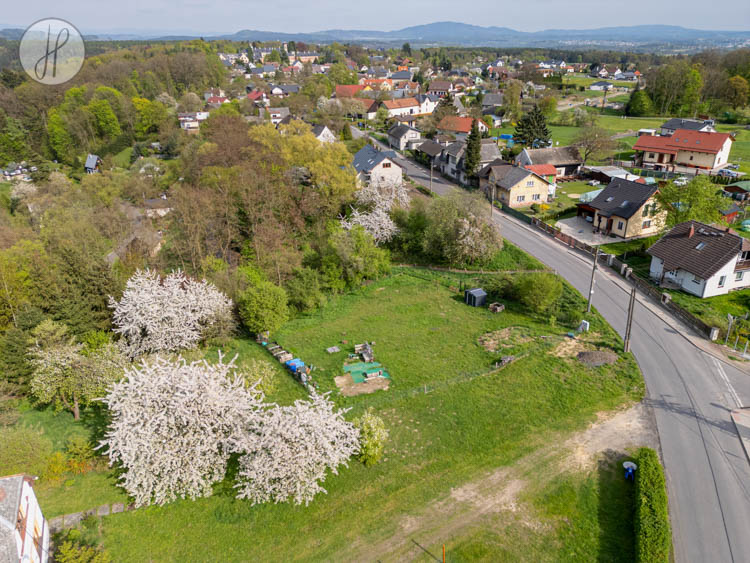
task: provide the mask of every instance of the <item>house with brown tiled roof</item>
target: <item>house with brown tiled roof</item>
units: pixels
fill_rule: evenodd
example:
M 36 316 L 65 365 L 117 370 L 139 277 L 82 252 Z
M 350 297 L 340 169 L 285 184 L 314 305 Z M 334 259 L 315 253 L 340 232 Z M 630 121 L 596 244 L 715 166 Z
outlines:
M 677 288 L 702 298 L 723 294 L 750 286 L 750 240 L 741 237 L 728 228 L 711 226 L 695 221 L 688 221 L 677 225 L 646 251 L 652 256 L 649 276 L 663 286 Z
M 453 86 L 450 81 L 438 80 L 433 80 L 429 85 L 428 89 L 428 93 L 437 95 L 441 97 L 445 96 L 453 91 Z
M 458 139 L 463 139 L 467 138 L 472 128 L 473 122 L 476 120 L 480 133 L 488 131 L 487 125 L 482 121 L 470 117 L 450 116 L 446 116 L 438 123 L 436 128 L 439 134 L 448 134 L 453 135 Z
M 335 90 L 335 98 L 349 98 L 353 97 L 364 89 L 364 86 L 357 84 L 355 85 L 336 85 Z
M 633 148 L 636 153 L 636 161 L 639 166 L 650 165 L 657 168 L 668 170 L 674 170 L 675 166 L 681 166 L 711 170 L 727 164 L 733 141 L 732 136 L 726 133 L 709 132 L 683 129 L 678 129 L 670 136 L 640 135 Z
M 420 113 L 420 104 L 416 99 L 412 97 L 402 98 L 383 101 L 381 105 L 388 111 L 388 116 L 389 118 L 407 115 L 415 115 Z

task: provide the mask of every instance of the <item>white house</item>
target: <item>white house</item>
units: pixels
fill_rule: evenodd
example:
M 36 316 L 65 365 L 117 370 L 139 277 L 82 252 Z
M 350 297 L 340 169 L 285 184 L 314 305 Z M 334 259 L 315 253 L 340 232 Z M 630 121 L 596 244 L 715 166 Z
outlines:
M 48 524 L 44 517 L 34 492 L 32 485 L 35 478 L 25 475 L 15 475 L 0 478 L 0 561 L 14 563 L 46 563 L 48 559 L 50 532 Z
M 368 183 L 401 185 L 403 178 L 402 168 L 396 162 L 396 154 L 392 151 L 378 151 L 373 146 L 368 144 L 358 151 L 354 156 L 352 164 L 357 174 L 357 178 L 360 183 Z
M 312 132 L 319 141 L 323 143 L 332 143 L 336 142 L 337 138 L 326 125 L 318 125 L 312 128 Z
M 681 129 L 683 130 L 707 132 L 716 132 L 714 125 L 715 124 L 714 120 L 698 120 L 678 118 L 671 118 L 660 126 L 661 134 L 668 136 L 673 135 L 676 131 Z
M 411 148 L 417 140 L 421 139 L 421 131 L 404 124 L 397 124 L 388 129 L 388 137 L 389 145 L 399 150 L 403 150 L 407 148 Z
M 600 81 L 592 83 L 588 88 L 593 91 L 608 91 L 613 88 L 613 84 L 609 82 L 605 81 Z
M 750 287 L 750 240 L 741 237 L 725 227 L 714 227 L 695 221 L 689 221 L 677 225 L 646 251 L 652 256 L 650 271 L 650 277 L 665 287 L 674 287 L 702 298 L 725 294 L 734 290 Z
M 643 135 L 639 137 L 633 147 L 636 154 L 636 160 L 643 164 L 650 164 L 658 168 L 672 169 L 676 166 L 683 166 L 692 168 L 713 169 L 725 165 L 728 161 L 734 137 L 725 133 L 706 132 L 683 129 L 678 129 L 670 136 L 657 136 Z
M 386 108 L 389 118 L 410 115 L 415 115 L 420 113 L 420 103 L 413 97 L 388 100 L 382 101 L 382 106 Z
M 414 97 L 419 104 L 419 114 L 424 115 L 430 115 L 434 112 L 438 105 L 440 101 L 439 95 L 432 94 L 420 94 Z

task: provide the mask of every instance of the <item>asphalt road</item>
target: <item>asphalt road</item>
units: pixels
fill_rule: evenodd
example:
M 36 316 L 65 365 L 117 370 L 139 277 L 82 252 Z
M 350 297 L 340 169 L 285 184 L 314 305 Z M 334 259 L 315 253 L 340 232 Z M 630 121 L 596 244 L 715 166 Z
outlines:
M 639 296 L 636 303 L 632 330 L 631 349 L 643 373 L 647 388 L 647 402 L 653 409 L 661 444 L 667 482 L 675 557 L 677 562 L 750 562 L 750 464 L 729 415 L 732 409 L 750 405 L 750 376 L 708 354 L 693 344 L 686 336 L 692 330 L 669 316 L 656 313 L 644 304 L 646 297 Z M 592 264 L 591 257 L 561 244 L 542 232 L 498 211 L 494 217 L 504 237 L 555 270 L 584 295 L 588 293 Z M 592 304 L 620 334 L 624 335 L 630 288 L 626 281 L 604 268 L 599 268 Z M 399 155 L 397 159 L 407 175 L 423 185 L 429 186 L 429 172 Z M 438 182 L 433 175 L 433 190 L 444 196 L 458 186 L 440 178 Z M 364 134 L 352 128 L 356 137 Z M 384 149 L 388 147 L 372 139 Z
M 709 562 L 750 561 L 750 465 L 729 415 L 730 410 L 750 404 L 750 377 L 699 349 L 685 335 L 691 330 L 667 316 L 666 320 L 643 304 L 644 297 L 640 297 L 635 308 L 631 348 L 643 373 L 647 387 L 647 401 L 653 408 L 658 428 L 666 472 L 676 562 Z M 548 236 L 498 211 L 495 217 L 504 237 L 557 271 L 584 295 L 588 292 L 592 262 L 591 257 L 573 250 Z M 622 279 L 600 267 L 592 304 L 620 334 L 624 334 L 630 286 Z

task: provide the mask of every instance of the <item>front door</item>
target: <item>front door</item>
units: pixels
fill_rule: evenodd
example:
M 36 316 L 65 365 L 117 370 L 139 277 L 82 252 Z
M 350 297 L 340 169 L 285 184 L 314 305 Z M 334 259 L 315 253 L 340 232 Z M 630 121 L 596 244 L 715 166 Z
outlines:
M 607 220 L 606 232 L 607 234 L 612 231 L 611 230 L 613 225 L 613 218 L 612 220 L 611 218 Z

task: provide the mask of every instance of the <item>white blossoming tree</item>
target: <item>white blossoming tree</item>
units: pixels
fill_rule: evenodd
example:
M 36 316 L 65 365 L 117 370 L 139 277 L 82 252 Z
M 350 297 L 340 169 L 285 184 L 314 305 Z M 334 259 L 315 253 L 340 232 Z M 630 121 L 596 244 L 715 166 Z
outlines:
M 293 501 L 297 504 L 308 504 L 318 492 L 326 492 L 321 485 L 329 468 L 335 475 L 340 464 L 346 465 L 349 458 L 359 450 L 359 431 L 342 417 L 345 411 L 337 410 L 327 395 L 313 394 L 309 401 L 298 401 L 292 406 L 274 406 L 265 412 L 261 424 L 257 427 L 248 429 L 242 449 L 246 453 L 240 457 L 240 468 L 238 476 L 238 498 L 250 499 L 253 503 Z
M 136 272 L 128 281 L 122 298 L 118 301 L 110 297 L 110 306 L 114 311 L 113 317 L 114 331 L 122 336 L 121 343 L 123 350 L 131 359 L 146 353 L 164 352 L 192 348 L 210 331 L 214 332 L 219 327 L 229 327 L 232 323 L 232 301 L 206 280 L 198 281 L 188 278 L 180 271 L 173 272 L 163 278 L 156 272 L 146 270 Z
M 356 192 L 355 197 L 357 202 L 365 211 L 352 207 L 350 217 L 340 217 L 341 225 L 347 229 L 351 229 L 353 225 L 361 225 L 373 238 L 377 244 L 389 241 L 396 233 L 398 229 L 388 213 L 395 207 L 408 207 L 410 200 L 407 189 L 402 182 L 387 180 L 377 182 L 373 180 Z
M 247 389 L 244 379 L 234 373 L 234 361 L 224 364 L 220 356 L 218 363 L 194 362 L 189 364 L 182 360 L 158 358 L 127 369 L 123 380 L 112 385 L 104 401 L 108 406 L 112 419 L 105 437 L 100 446 L 110 456 L 110 464 L 120 463 L 125 470 L 120 483 L 134 499 L 137 506 L 167 503 L 178 498 L 211 496 L 213 484 L 224 478 L 228 459 L 237 443 L 253 444 L 254 434 L 247 435 L 247 429 L 255 427 L 262 410 L 262 396 L 253 388 Z

